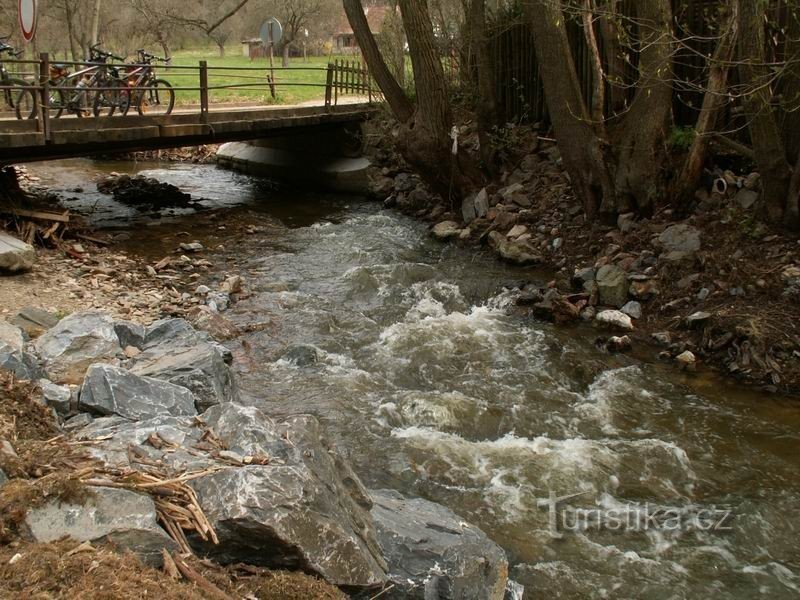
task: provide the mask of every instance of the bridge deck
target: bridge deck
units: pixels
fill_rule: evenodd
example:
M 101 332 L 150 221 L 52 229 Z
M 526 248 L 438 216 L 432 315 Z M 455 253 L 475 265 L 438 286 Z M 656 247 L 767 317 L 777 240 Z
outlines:
M 202 114 L 195 110 L 176 111 L 169 116 L 117 116 L 102 118 L 82 118 L 70 117 L 50 120 L 48 136 L 43 132 L 39 121 L 0 120 L 0 165 L 105 153 L 157 149 L 255 139 L 285 134 L 290 130 L 316 128 L 363 120 L 377 109 L 368 103 L 353 103 L 334 106 L 306 105 L 265 107 L 261 106 L 241 107 L 211 106 L 206 114 Z

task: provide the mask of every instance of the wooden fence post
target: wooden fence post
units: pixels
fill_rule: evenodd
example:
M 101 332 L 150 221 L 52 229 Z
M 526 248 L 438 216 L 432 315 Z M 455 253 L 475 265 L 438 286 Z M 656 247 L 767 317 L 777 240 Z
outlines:
M 38 103 L 41 111 L 40 122 L 41 131 L 44 133 L 44 137 L 46 141 L 52 140 L 50 125 L 49 100 L 49 79 L 50 67 L 49 54 L 45 52 L 40 54 L 39 71 L 39 82 L 41 93 L 40 98 Z M 34 93 L 34 102 L 37 102 L 36 95 Z
M 325 93 L 325 104 L 326 108 L 330 108 L 332 99 L 332 95 L 333 77 L 335 67 L 333 63 L 328 63 L 326 84 Z
M 200 86 L 200 104 L 201 118 L 204 123 L 208 121 L 209 103 L 208 74 L 208 68 L 207 61 L 204 60 L 199 62 L 200 70 L 199 74 Z

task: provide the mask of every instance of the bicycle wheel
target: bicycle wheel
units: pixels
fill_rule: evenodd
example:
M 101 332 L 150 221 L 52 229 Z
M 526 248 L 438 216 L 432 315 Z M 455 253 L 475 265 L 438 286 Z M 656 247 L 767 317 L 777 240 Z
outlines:
M 98 90 L 95 94 L 93 102 L 93 113 L 95 117 L 109 117 L 113 115 L 117 108 L 121 106 L 120 97 L 121 99 L 121 90 L 122 84 L 118 81 L 111 80 L 109 81 L 101 82 L 97 85 L 106 89 Z
M 34 90 L 32 90 L 27 82 L 17 79 L 10 79 L 6 85 L 15 86 L 22 89 L 12 89 L 10 92 L 11 101 L 15 111 L 17 119 L 34 119 L 37 115 L 37 108 L 36 99 L 34 95 Z
M 168 115 L 172 112 L 175 102 L 175 93 L 170 83 L 164 80 L 157 79 L 149 83 L 147 87 L 152 89 L 144 90 L 141 94 L 137 94 L 138 98 L 137 108 L 140 115 Z
M 66 106 L 66 98 L 62 89 L 49 89 L 49 99 L 48 97 L 50 116 L 52 118 L 60 118 Z M 58 85 L 57 83 L 51 81 L 49 85 L 54 86 Z

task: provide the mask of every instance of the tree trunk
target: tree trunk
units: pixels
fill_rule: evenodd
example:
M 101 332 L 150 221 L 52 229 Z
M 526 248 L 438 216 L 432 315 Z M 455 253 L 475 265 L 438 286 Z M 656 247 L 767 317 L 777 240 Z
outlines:
M 612 136 L 617 164 L 615 187 L 616 195 L 614 204 L 607 202 L 600 210 L 612 214 L 634 210 L 643 214 L 651 214 L 656 200 L 666 194 L 666 182 L 667 140 L 672 123 L 672 60 L 674 47 L 672 25 L 671 0 L 639 0 L 636 4 L 638 26 L 639 72 L 634 99 L 628 112 Z
M 476 60 L 478 89 L 477 100 L 477 119 L 481 158 L 484 167 L 491 171 L 493 170 L 494 154 L 489 135 L 491 128 L 497 124 L 494 78 L 494 67 L 491 60 L 489 44 L 486 26 L 486 13 L 485 0 L 472 0 L 469 14 L 470 24 L 469 28 L 472 53 Z
M 282 50 L 282 67 L 290 67 L 290 43 L 284 43 Z
M 371 74 L 380 88 L 396 119 L 402 123 L 408 122 L 413 114 L 413 107 L 400 86 L 390 72 L 380 52 L 374 37 L 371 32 L 360 0 L 342 0 L 348 20 Z
M 582 12 L 583 30 L 589 52 L 592 75 L 593 92 L 591 102 L 591 117 L 596 122 L 604 121 L 605 101 L 605 85 L 604 74 L 601 56 L 594 28 L 594 0 L 584 0 L 584 9 Z
M 787 66 L 787 72 L 784 77 L 783 95 L 789 105 L 787 111 L 785 106 L 782 128 L 789 162 L 793 165 L 800 157 L 800 11 L 788 12 L 787 38 L 785 54 L 790 62 Z
M 95 0 L 93 8 L 92 21 L 91 45 L 94 45 L 98 43 L 100 17 L 102 4 L 102 0 Z
M 763 0 L 746 0 L 741 7 L 742 18 L 741 25 L 741 56 L 740 69 L 742 81 L 749 91 L 745 104 L 748 114 L 752 142 L 761 179 L 766 216 L 772 222 L 778 224 L 784 222 L 784 218 L 789 216 L 786 210 L 790 181 L 790 169 L 780 131 L 771 103 L 772 91 L 764 82 L 769 80 L 771 74 L 765 64 L 765 40 L 764 19 L 767 2 Z
M 723 29 L 724 33 L 718 44 L 711 62 L 708 80 L 702 106 L 695 127 L 695 136 L 675 185 L 675 196 L 680 208 L 687 208 L 692 202 L 707 159 L 709 144 L 721 111 L 729 101 L 726 95 L 728 87 L 729 65 L 733 58 L 734 50 L 738 42 L 739 14 L 739 0 L 730 0 L 729 14 Z
M 225 44 L 224 42 L 216 41 L 216 43 L 218 47 L 219 57 L 224 59 L 226 51 L 225 48 Z
M 74 31 L 73 8 L 69 1 L 70 0 L 66 0 L 64 5 L 65 17 L 67 28 L 67 34 L 69 39 L 70 51 L 73 61 L 77 62 L 81 61 L 85 57 L 81 57 L 79 49 L 77 45 Z
M 602 7 L 602 15 L 599 22 L 600 35 L 603 41 L 603 52 L 606 64 L 606 78 L 609 83 L 608 95 L 610 106 L 611 116 L 621 113 L 626 108 L 627 90 L 625 86 L 625 62 L 621 47 L 619 25 L 617 20 L 619 13 L 619 0 L 607 0 Z

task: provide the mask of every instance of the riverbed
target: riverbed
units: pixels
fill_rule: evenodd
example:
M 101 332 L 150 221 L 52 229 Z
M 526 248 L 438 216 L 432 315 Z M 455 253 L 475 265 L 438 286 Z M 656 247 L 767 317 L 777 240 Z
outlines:
M 425 225 L 360 198 L 297 191 L 205 165 L 110 163 L 77 160 L 29 166 L 42 184 L 69 198 L 64 204 L 101 226 L 128 232 L 121 248 L 152 261 L 175 249 L 171 236 L 180 231 L 202 240 L 218 273 L 242 273 L 252 294 L 225 313 L 240 325 L 266 322 L 270 325 L 230 342 L 245 401 L 278 416 L 302 412 L 317 415 L 369 488 L 387 487 L 440 502 L 485 530 L 510 555 L 512 578 L 528 587 L 527 597 L 572 598 L 784 598 L 800 596 L 800 452 L 800 403 L 734 386 L 707 374 L 684 375 L 644 354 L 610 356 L 595 348 L 596 331 L 587 326 L 559 329 L 521 315 L 513 309 L 514 287 L 526 281 L 547 281 L 547 274 L 509 267 L 476 249 L 432 240 Z M 95 190 L 94 181 L 113 170 L 153 176 L 202 198 L 206 209 L 226 210 L 232 224 L 251 219 L 256 227 L 247 237 L 234 237 L 224 218 L 209 222 L 202 213 L 147 214 L 115 203 Z

